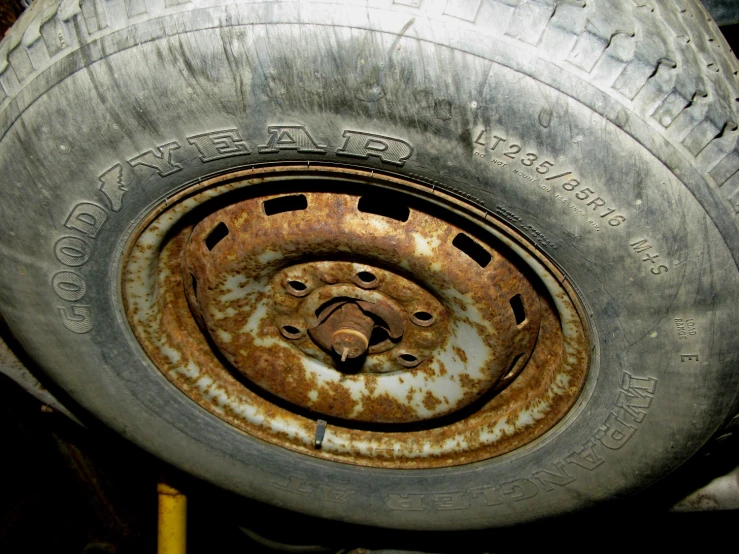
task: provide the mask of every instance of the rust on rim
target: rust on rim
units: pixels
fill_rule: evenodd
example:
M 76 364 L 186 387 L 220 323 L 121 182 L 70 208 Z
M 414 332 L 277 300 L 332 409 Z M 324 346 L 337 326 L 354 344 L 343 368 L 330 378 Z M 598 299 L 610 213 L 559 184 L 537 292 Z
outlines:
M 508 228 L 468 213 L 459 216 L 459 205 L 414 183 L 363 171 L 313 166 L 250 170 L 189 189 L 156 210 L 136 230 L 123 265 L 123 306 L 136 338 L 157 367 L 188 396 L 213 413 L 246 432 L 286 448 L 335 461 L 380 467 L 440 467 L 473 462 L 508 452 L 541 436 L 567 413 L 583 387 L 589 362 L 589 340 L 574 293 L 553 267 Z M 263 194 L 262 184 L 269 182 L 272 192 L 282 183 L 287 192 Z M 386 202 L 389 184 L 397 192 Z
M 236 202 L 203 218 L 189 234 L 182 261 L 174 260 L 169 272 L 185 272 L 198 289 L 188 294 L 193 311 L 198 311 L 206 332 L 231 365 L 259 387 L 295 405 L 327 416 L 371 422 L 398 423 L 424 420 L 451 413 L 477 400 L 511 370 L 513 359 L 531 356 L 539 332 L 539 298 L 528 281 L 506 257 L 474 241 L 458 227 L 415 209 L 406 222 L 358 209 L 362 196 L 331 192 L 306 192 L 298 196 L 259 197 Z M 485 256 L 485 267 L 454 245 L 463 236 Z M 270 213 L 280 200 L 291 208 L 298 197 L 300 209 Z M 298 362 L 296 349 L 305 354 Z M 263 345 L 272 348 L 266 357 Z

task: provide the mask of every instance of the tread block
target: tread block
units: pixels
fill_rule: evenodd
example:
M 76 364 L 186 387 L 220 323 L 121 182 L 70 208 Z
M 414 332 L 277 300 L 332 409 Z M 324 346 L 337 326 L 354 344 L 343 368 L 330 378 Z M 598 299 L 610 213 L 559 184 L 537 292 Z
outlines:
M 17 47 L 10 52 L 8 58 L 9 63 L 16 75 L 19 82 L 23 81 L 34 72 L 34 68 L 26 49 L 21 47 Z
M 614 89 L 628 98 L 628 99 L 633 100 L 646 83 L 651 76 L 656 73 L 656 67 L 637 58 L 635 58 L 628 63 L 613 85 Z
M 55 17 L 41 25 L 41 35 L 48 53 L 51 58 L 60 52 L 68 46 L 68 41 L 65 39 L 63 27 L 60 21 Z
M 577 41 L 586 25 L 586 16 L 584 6 L 568 3 L 558 5 L 538 45 L 543 55 L 549 59 L 565 60 L 575 47 Z
M 668 128 L 682 111 L 690 104 L 691 100 L 687 98 L 673 88 L 651 115 L 662 127 Z
M 715 180 L 719 187 L 723 186 L 727 181 L 739 171 L 739 152 L 736 150 L 732 150 L 709 171 L 710 176 Z
M 144 14 L 148 13 L 147 12 L 146 0 L 126 0 L 126 13 L 129 18 Z
M 106 28 L 108 24 L 106 15 L 101 0 L 82 0 L 81 5 L 82 14 L 85 21 L 85 24 L 88 34 L 93 34 L 100 30 Z
M 589 24 L 588 28 L 580 35 L 575 43 L 574 47 L 565 61 L 586 72 L 591 72 L 597 62 L 603 54 L 609 42 L 603 37 L 596 34 Z
M 447 0 L 443 14 L 467 21 L 472 22 L 476 20 L 482 1 L 483 0 Z
M 20 84 L 11 65 L 8 65 L 4 71 L 0 75 L 0 85 L 4 91 L 7 96 L 14 96 L 21 89 Z
M 502 35 L 508 27 L 511 19 L 516 7 L 518 6 L 519 0 L 484 0 L 480 6 L 475 19 L 475 24 L 497 35 Z
M 552 2 L 537 0 L 531 0 L 526 2 L 522 2 L 515 10 L 508 27 L 506 34 L 529 44 L 534 45 L 538 44 L 554 12 L 555 7 Z
M 709 143 L 721 133 L 721 128 L 716 125 L 713 121 L 706 117 L 699 122 L 683 139 L 681 142 L 693 156 L 697 156 Z
M 729 204 L 733 210 L 734 214 L 739 214 L 739 175 L 735 174 L 730 183 L 732 187 L 726 187 L 729 188 L 729 193 L 725 197 Z

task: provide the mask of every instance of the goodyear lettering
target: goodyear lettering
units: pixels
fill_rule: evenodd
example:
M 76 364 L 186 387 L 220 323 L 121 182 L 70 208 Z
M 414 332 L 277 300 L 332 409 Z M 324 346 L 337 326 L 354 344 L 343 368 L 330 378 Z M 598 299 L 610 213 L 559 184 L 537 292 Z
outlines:
M 346 130 L 343 134 L 345 141 L 343 146 L 335 152 L 338 155 L 366 159 L 371 156 L 377 157 L 383 162 L 401 166 L 413 154 L 413 148 L 408 142 L 398 139 L 386 136 L 355 131 Z
M 183 170 L 182 161 L 197 156 L 200 163 L 206 164 L 214 161 L 251 155 L 253 149 L 236 128 L 227 128 L 188 136 L 183 143 L 173 140 L 139 153 L 102 171 L 91 188 L 101 199 L 97 201 L 81 200 L 73 206 L 62 224 L 71 233 L 58 239 L 54 245 L 54 255 L 60 265 L 50 278 L 50 284 L 56 296 L 67 304 L 56 307 L 63 325 L 74 334 L 88 333 L 93 327 L 91 308 L 83 302 L 88 288 L 83 274 L 68 268 L 83 268 L 93 253 L 95 240 L 102 231 L 111 214 L 119 212 L 126 206 L 126 196 L 154 175 L 164 179 Z M 358 131 L 347 130 L 341 135 L 342 145 L 333 149 L 336 155 L 367 159 L 371 157 L 394 166 L 401 166 L 413 155 L 413 147 L 403 139 Z M 255 148 L 261 154 L 273 154 L 285 151 L 307 154 L 327 154 L 330 147 L 321 143 L 303 125 L 272 125 L 267 127 L 265 141 Z M 337 495 L 340 499 L 344 493 L 337 489 L 322 489 L 325 499 L 333 501 L 325 495 Z
M 261 154 L 268 153 L 275 153 L 285 150 L 293 150 L 302 153 L 327 153 L 326 146 L 318 144 L 305 127 L 301 126 L 286 126 L 271 126 L 267 128 L 270 135 L 267 144 L 260 146 L 258 150 Z
M 192 136 L 187 138 L 188 143 L 196 147 L 200 154 L 200 161 L 204 163 L 216 160 L 230 157 L 247 155 L 252 152 L 235 128 Z

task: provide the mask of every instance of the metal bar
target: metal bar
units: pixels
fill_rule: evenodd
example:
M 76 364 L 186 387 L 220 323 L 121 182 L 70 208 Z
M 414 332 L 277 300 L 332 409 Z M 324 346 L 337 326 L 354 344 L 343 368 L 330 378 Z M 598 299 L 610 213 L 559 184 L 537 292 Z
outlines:
M 157 487 L 158 497 L 158 533 L 157 550 L 158 554 L 186 554 L 186 535 L 187 501 L 186 496 L 178 490 L 164 482 L 160 482 Z

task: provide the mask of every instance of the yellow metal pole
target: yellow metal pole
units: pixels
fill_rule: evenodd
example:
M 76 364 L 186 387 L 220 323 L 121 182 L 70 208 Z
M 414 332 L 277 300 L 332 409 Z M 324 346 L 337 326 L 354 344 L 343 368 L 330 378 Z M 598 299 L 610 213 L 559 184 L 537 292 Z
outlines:
M 185 495 L 165 482 L 160 482 L 157 487 L 158 495 L 158 543 L 157 550 L 158 554 L 186 554 L 186 533 L 187 499 Z

